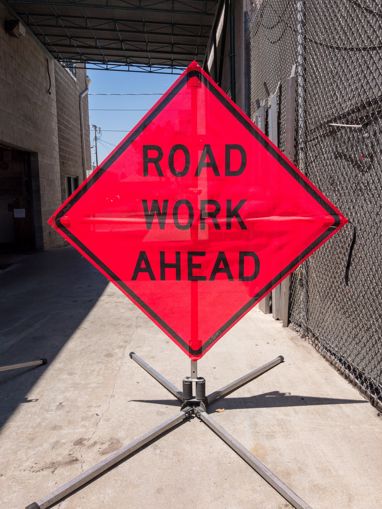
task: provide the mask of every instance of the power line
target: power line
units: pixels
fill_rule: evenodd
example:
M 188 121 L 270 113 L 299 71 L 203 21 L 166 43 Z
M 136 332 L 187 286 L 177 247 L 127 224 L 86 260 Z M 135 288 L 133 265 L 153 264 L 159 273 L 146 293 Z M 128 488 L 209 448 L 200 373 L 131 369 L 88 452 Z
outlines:
M 129 132 L 131 131 L 122 130 L 119 130 L 105 129 L 102 128 L 102 132 L 122 132 L 127 134 Z
M 163 95 L 163 92 L 159 93 L 90 93 L 87 95 L 98 96 L 159 96 Z
M 101 139 L 97 141 L 99 141 L 99 143 L 112 146 L 113 147 L 117 146 L 116 145 L 116 143 L 112 143 L 106 140 Z
M 141 109 L 127 108 L 89 108 L 89 111 L 147 111 L 147 108 Z

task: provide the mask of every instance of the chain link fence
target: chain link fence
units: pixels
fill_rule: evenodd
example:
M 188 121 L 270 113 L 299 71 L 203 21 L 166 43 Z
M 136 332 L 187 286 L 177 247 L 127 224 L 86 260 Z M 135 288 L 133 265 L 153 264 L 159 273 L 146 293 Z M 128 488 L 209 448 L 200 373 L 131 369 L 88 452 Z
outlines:
M 247 31 L 249 51 L 251 115 L 254 119 L 259 108 L 279 86 L 279 146 L 284 151 L 287 129 L 285 117 L 287 80 L 295 66 L 297 84 L 295 100 L 296 115 L 295 130 L 296 149 L 295 158 L 300 168 L 339 208 L 351 222 L 291 276 L 289 315 L 291 325 L 305 336 L 344 376 L 350 380 L 377 406 L 382 406 L 382 129 L 382 4 L 375 0 L 262 0 L 252 0 L 247 3 Z

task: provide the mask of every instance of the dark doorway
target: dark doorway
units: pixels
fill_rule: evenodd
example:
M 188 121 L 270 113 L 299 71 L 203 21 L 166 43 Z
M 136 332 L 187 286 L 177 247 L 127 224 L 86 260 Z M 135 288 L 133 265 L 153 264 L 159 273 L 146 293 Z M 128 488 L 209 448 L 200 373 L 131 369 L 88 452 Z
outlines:
M 0 252 L 28 252 L 41 247 L 38 241 L 36 220 L 41 216 L 38 170 L 35 159 L 34 154 L 0 145 Z

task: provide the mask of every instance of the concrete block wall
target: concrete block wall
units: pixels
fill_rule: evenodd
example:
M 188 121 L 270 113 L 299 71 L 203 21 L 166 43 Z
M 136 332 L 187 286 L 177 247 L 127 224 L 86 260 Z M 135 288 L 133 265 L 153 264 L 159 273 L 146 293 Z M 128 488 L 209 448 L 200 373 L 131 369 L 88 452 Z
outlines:
M 55 62 L 56 101 L 57 109 L 58 139 L 62 200 L 66 198 L 66 176 L 78 177 L 80 183 L 86 175 L 86 170 L 91 169 L 90 152 L 89 131 L 88 108 L 88 97 L 85 93 L 81 99 L 80 94 L 87 89 L 86 70 L 78 68 L 76 69 L 75 76 L 58 62 Z M 80 118 L 82 113 L 82 123 Z
M 33 153 L 34 166 L 38 166 L 38 175 L 41 200 L 41 209 L 37 214 L 40 224 L 42 240 L 40 247 L 46 249 L 63 245 L 63 241 L 47 224 L 47 220 L 62 201 L 66 190 L 63 181 L 65 175 L 78 176 L 81 183 L 85 169 L 91 168 L 87 98 L 84 99 L 83 110 L 84 142 L 84 165 L 82 159 L 79 114 L 79 94 L 86 86 L 85 70 L 79 70 L 76 80 L 45 50 L 27 30 L 26 35 L 19 38 L 9 35 L 4 28 L 4 20 L 15 19 L 0 2 L 0 144 Z
M 58 237 L 45 223 L 60 201 L 61 195 L 59 173 L 59 162 L 54 67 L 54 61 L 35 41 L 33 37 L 27 33 L 24 37 L 18 38 L 8 35 L 4 29 L 4 21 L 13 18 L 1 3 L 0 6 L 0 143 L 37 154 L 38 160 L 41 201 L 41 219 L 43 227 L 43 244 L 46 248 L 55 246 L 60 244 Z

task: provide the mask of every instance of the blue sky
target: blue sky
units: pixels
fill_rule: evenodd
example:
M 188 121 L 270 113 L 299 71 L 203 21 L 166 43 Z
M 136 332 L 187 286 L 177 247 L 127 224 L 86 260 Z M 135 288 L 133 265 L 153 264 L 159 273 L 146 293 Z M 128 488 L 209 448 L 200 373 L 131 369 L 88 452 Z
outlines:
M 91 80 L 89 91 L 90 126 L 94 124 L 101 128 L 100 140 L 98 144 L 98 158 L 100 163 L 119 142 L 129 130 L 131 130 L 150 107 L 159 99 L 161 95 L 91 95 L 95 94 L 126 94 L 160 94 L 166 91 L 177 77 L 176 75 L 163 75 L 151 73 L 121 72 L 90 70 L 87 73 Z M 91 146 L 94 146 L 94 132 L 91 126 Z M 93 147 L 92 152 L 92 161 L 95 162 L 95 152 Z M 140 110 L 138 111 L 121 111 L 123 110 Z

